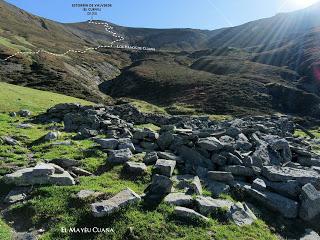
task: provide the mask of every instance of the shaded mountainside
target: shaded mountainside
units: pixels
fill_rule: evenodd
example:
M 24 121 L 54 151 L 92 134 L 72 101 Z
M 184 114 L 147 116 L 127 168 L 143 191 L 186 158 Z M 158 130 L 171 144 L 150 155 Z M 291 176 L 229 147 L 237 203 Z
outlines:
M 35 55 L 18 55 L 5 62 L 0 60 L 0 80 L 15 84 L 62 93 L 96 102 L 111 103 L 114 98 L 122 97 L 140 99 L 158 105 L 165 106 L 178 105 L 192 109 L 198 113 L 231 114 L 235 115 L 269 113 L 277 111 L 318 117 L 320 98 L 320 18 L 317 14 L 320 10 L 320 3 L 309 8 L 291 13 L 279 14 L 274 17 L 251 22 L 240 26 L 211 31 L 191 29 L 163 29 L 129 28 L 110 24 L 118 34 L 124 37 L 123 44 L 152 47 L 157 48 L 157 52 L 144 52 L 114 49 L 101 49 L 83 54 L 71 53 L 63 57 L 57 57 L 43 53 Z M 61 54 L 69 49 L 83 50 L 87 47 L 95 47 L 99 45 L 107 45 L 115 39 L 106 32 L 103 26 L 91 24 L 87 22 L 67 24 L 63 24 L 35 16 L 0 0 L 0 17 L 7 20 L 0 22 L 0 58 L 4 59 L 18 51 L 35 51 L 42 49 Z

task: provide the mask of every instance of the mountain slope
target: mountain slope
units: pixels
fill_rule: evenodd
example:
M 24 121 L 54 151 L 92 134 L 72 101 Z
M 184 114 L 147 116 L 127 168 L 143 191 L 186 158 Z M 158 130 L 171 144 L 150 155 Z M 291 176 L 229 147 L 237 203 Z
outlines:
M 82 54 L 72 52 L 64 56 L 57 57 L 46 53 L 18 55 L 6 61 L 0 61 L 0 75 L 1 81 L 62 93 L 96 102 L 113 103 L 116 98 L 127 97 L 139 99 L 165 106 L 180 104 L 201 113 L 240 114 L 257 114 L 278 111 L 299 114 L 310 114 L 314 116 L 318 115 L 318 108 L 320 92 L 320 54 L 320 19 L 317 13 L 320 8 L 319 4 L 306 9 L 291 13 L 281 14 L 271 18 L 255 21 L 236 27 L 210 31 L 190 29 L 162 29 L 128 28 L 109 23 L 119 35 L 125 38 L 120 44 L 125 44 L 152 47 L 156 48 L 157 52 L 149 52 L 102 48 Z M 87 47 L 95 47 L 99 45 L 107 45 L 115 39 L 105 31 L 103 25 L 95 25 L 88 22 L 68 24 L 62 24 L 32 15 L 0 0 L 0 17 L 7 20 L 0 22 L 0 58 L 4 59 L 18 51 L 35 51 L 42 49 L 61 54 L 69 49 L 83 50 Z M 286 93 L 288 97 L 282 98 L 280 93 Z M 288 108 L 288 104 L 294 105 Z

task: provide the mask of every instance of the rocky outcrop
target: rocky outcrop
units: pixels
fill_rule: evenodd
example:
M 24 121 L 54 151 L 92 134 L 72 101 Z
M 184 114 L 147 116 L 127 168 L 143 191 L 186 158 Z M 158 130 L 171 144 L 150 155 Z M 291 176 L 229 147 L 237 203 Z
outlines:
M 75 182 L 72 176 L 66 171 L 56 170 L 61 168 L 57 168 L 52 164 L 47 164 L 41 163 L 32 168 L 28 168 L 22 169 L 10 174 L 5 175 L 3 178 L 4 181 L 9 184 L 13 184 L 17 186 L 43 185 L 62 185 L 60 186 L 74 185 Z
M 101 202 L 98 202 L 91 204 L 91 208 L 93 216 L 98 217 L 103 217 L 109 215 L 118 211 L 122 208 L 126 207 L 133 204 L 137 204 L 141 199 L 141 197 L 130 189 L 129 188 L 127 189 L 122 191 L 117 194 L 113 197 Z
M 164 200 L 177 205 L 185 205 L 190 199 L 189 195 L 195 194 L 197 199 L 201 199 L 204 206 L 219 205 L 216 200 L 198 198 L 202 193 L 202 187 L 211 192 L 212 197 L 217 198 L 223 193 L 241 189 L 245 196 L 257 203 L 288 218 L 297 218 L 310 219 L 315 213 L 316 208 L 312 207 L 313 197 L 318 194 L 313 188 L 312 192 L 309 183 L 318 191 L 320 187 L 319 163 L 320 156 L 310 152 L 311 146 L 303 139 L 293 136 L 295 126 L 289 116 L 261 116 L 240 118 L 222 122 L 211 121 L 206 117 L 191 117 L 148 114 L 140 112 L 129 104 L 125 104 L 114 106 L 82 106 L 74 104 L 59 104 L 37 119 L 43 121 L 57 121 L 64 122 L 65 130 L 77 132 L 79 138 L 92 138 L 104 151 L 108 152 L 108 163 L 124 165 L 124 170 L 131 174 L 138 174 L 145 171 L 145 164 L 153 168 L 152 183 L 147 187 L 143 199 L 150 203 Z M 245 205 L 234 205 L 231 219 L 239 225 L 251 223 L 254 219 Z M 133 124 L 143 124 L 154 123 L 160 127 L 160 131 L 154 131 L 148 128 L 140 129 L 135 128 Z M 136 153 L 146 153 L 143 160 L 144 164 L 132 162 Z M 97 134 L 104 134 L 108 138 L 97 138 Z M 196 202 L 192 203 L 193 210 L 197 210 Z M 175 175 L 178 171 L 180 175 Z

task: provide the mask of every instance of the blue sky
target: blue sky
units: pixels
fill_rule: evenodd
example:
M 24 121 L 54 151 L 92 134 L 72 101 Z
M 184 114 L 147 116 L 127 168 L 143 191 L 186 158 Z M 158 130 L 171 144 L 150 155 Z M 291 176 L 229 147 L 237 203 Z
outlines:
M 254 20 L 272 16 L 280 12 L 292 11 L 301 8 L 306 7 L 307 2 L 309 3 L 316 0 L 160 0 L 82 0 L 6 0 L 10 3 L 39 16 L 62 22 L 74 22 L 85 21 L 89 19 L 81 10 L 72 8 L 70 4 L 77 3 L 111 3 L 113 7 L 105 10 L 95 19 L 99 19 L 112 22 L 119 25 L 135 27 L 168 28 L 172 28 L 181 27 L 186 28 L 213 29 L 239 25 Z

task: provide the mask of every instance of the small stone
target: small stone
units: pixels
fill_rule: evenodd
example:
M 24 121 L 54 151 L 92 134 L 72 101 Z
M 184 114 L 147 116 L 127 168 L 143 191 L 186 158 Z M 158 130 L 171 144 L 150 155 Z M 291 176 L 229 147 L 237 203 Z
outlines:
M 311 229 L 306 229 L 305 235 L 300 238 L 300 240 L 320 240 L 320 238 L 319 234 Z
M 76 197 L 81 200 L 85 200 L 91 198 L 95 198 L 101 196 L 103 193 L 96 192 L 91 190 L 82 190 L 76 194 Z
M 90 172 L 78 167 L 73 167 L 75 166 L 71 167 L 70 166 L 70 170 L 74 173 L 79 176 L 90 176 L 94 175 Z
M 23 110 L 18 111 L 17 114 L 18 115 L 21 117 L 28 117 L 32 115 L 31 111 L 23 109 Z
M 3 137 L 2 139 L 5 144 L 13 146 L 20 145 L 20 142 L 11 137 L 5 136 L 7 137 Z

